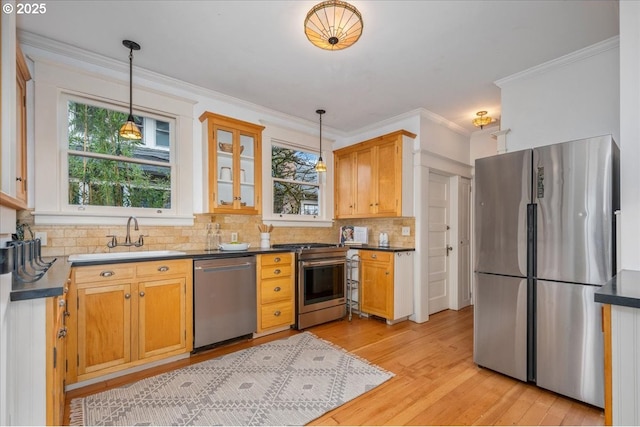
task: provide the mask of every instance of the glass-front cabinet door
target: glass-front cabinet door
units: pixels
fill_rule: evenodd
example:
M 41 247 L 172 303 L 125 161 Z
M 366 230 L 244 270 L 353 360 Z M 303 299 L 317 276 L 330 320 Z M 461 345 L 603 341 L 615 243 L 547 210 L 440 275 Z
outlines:
M 203 123 L 207 138 L 209 179 L 207 192 L 208 198 L 209 212 L 216 213 L 228 213 L 261 214 L 261 133 L 265 127 L 212 113 L 206 112 L 199 118 Z

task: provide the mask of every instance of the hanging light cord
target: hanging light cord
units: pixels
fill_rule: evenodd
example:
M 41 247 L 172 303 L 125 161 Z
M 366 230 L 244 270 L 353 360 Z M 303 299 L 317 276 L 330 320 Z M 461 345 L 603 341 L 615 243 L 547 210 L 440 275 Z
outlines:
M 133 121 L 132 110 L 132 71 L 133 47 L 131 47 L 130 52 L 129 58 L 130 62 L 130 109 L 129 120 Z

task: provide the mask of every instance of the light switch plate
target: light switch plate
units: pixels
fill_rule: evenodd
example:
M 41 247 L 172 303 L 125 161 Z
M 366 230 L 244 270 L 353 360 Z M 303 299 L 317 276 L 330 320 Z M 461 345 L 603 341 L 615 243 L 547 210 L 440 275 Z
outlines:
M 402 233 L 401 231 L 402 236 L 409 236 L 410 234 L 410 227 L 402 227 Z
M 35 238 L 38 239 L 38 237 L 41 241 L 41 246 L 47 246 L 47 233 L 45 232 L 35 232 Z

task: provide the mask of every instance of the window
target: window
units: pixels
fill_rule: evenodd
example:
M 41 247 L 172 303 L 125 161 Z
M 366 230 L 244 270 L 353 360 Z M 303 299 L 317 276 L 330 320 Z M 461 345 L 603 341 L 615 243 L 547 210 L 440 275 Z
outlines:
M 293 148 L 289 148 L 273 144 L 271 158 L 271 174 L 273 186 L 272 190 L 273 196 L 273 214 L 286 215 L 297 215 L 318 216 L 321 209 L 319 204 L 320 196 L 320 185 L 315 167 L 318 158 L 317 154 Z
M 173 167 L 170 148 L 171 134 L 171 123 L 151 117 L 134 116 L 135 121 L 143 132 L 143 140 L 138 141 L 121 138 L 118 133 L 120 126 L 127 120 L 127 113 L 110 108 L 105 104 L 72 98 L 67 101 L 68 141 L 67 147 L 68 183 L 68 205 L 172 209 L 172 175 Z M 145 135 L 150 135 L 151 143 L 145 140 Z

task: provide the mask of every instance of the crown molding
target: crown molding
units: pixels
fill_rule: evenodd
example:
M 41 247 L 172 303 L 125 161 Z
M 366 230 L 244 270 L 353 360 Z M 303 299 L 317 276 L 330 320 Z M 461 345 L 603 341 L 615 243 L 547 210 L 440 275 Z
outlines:
M 608 39 L 544 63 L 495 81 L 494 82 L 498 87 L 502 88 L 520 80 L 528 78 L 583 60 L 609 50 L 619 48 L 620 44 L 620 36 L 615 36 Z
M 471 133 L 466 129 L 460 126 L 455 123 L 450 121 L 445 118 L 426 109 L 420 107 L 419 111 L 422 118 L 425 118 L 439 125 L 446 127 L 455 132 L 464 136 L 470 136 Z

